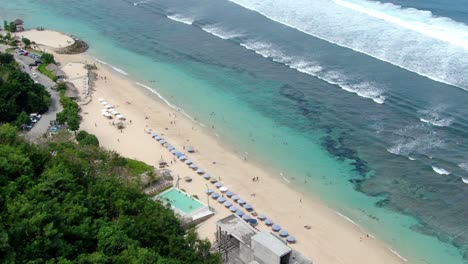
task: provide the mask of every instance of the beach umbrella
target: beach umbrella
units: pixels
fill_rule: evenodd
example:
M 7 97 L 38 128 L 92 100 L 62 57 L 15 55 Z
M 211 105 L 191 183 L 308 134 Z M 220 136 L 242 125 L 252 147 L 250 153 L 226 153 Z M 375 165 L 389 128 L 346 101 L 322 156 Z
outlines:
M 187 159 L 185 162 L 185 164 L 189 165 L 192 164 L 192 161 Z
M 203 175 L 203 176 L 206 180 L 210 179 L 210 175 L 206 174 Z
M 188 147 L 187 150 L 189 153 L 194 153 L 194 151 L 193 147 Z
M 239 209 L 235 206 L 233 205 L 229 207 L 229 210 L 234 213 L 235 212 Z
M 266 225 L 273 225 L 273 221 L 270 219 L 266 219 L 265 222 Z
M 103 112 L 102 115 L 106 117 L 112 117 L 112 115 L 106 112 Z
M 184 154 L 180 152 L 176 152 L 175 155 L 178 159 L 179 157 L 184 155 Z
M 174 149 L 170 151 L 173 155 L 174 154 L 178 151 L 175 149 Z
M 264 221 L 266 218 L 267 217 L 263 214 L 261 214 L 257 216 L 258 219 L 262 221 Z
M 110 111 L 115 111 L 115 109 L 113 108 L 110 108 L 106 110 Z
M 204 174 L 205 172 L 203 169 L 199 168 L 196 172 L 199 174 Z
M 219 188 L 223 186 L 224 185 L 220 182 L 217 182 L 213 185 L 215 185 L 215 187 Z
M 253 226 L 255 226 L 259 223 L 258 222 L 256 219 L 252 218 L 251 217 L 248 221 L 249 224 Z
M 281 226 L 280 226 L 276 224 L 275 224 L 273 225 L 272 226 L 272 230 L 275 232 L 277 232 L 281 230 Z
M 199 167 L 195 164 L 193 162 L 190 166 L 190 169 L 191 167 L 194 171 L 195 170 Z
M 244 200 L 240 199 L 236 201 L 238 202 L 236 203 L 239 203 L 241 205 L 246 203 Z
M 115 110 L 111 110 L 109 108 L 109 111 L 112 111 L 110 112 L 114 115 L 119 115 L 119 112 Z
M 244 204 L 243 207 L 248 211 L 252 211 L 253 209 L 253 207 L 249 204 Z
M 98 101 L 102 102 L 106 100 L 102 98 L 98 98 Z
M 236 201 L 240 199 L 238 195 L 234 195 L 230 198 L 235 201 Z
M 226 196 L 230 198 L 235 195 L 235 193 L 231 191 L 227 191 L 226 194 Z
M 154 138 L 155 137 L 159 135 L 155 132 L 151 132 L 151 136 Z
M 212 189 L 208 189 L 207 188 L 206 193 L 210 195 L 212 192 L 213 194 L 213 190 Z
M 228 208 L 232 206 L 232 205 L 229 201 L 225 201 L 223 204 L 224 206 Z
M 179 160 L 183 161 L 188 159 L 187 158 L 185 155 L 183 155 L 179 157 Z
M 102 106 L 103 105 L 107 105 L 108 103 L 105 101 L 101 101 Z
M 211 177 L 210 180 L 211 183 L 216 183 L 217 181 L 218 180 L 214 177 Z
M 165 145 L 163 144 L 168 143 L 164 140 L 160 140 L 159 142 L 161 145 Z
M 218 193 L 214 192 L 213 193 L 212 192 L 210 196 L 214 199 L 217 199 L 220 195 Z
M 245 213 L 242 217 L 243 220 L 247 221 L 252 218 L 248 215 L 246 214 Z
M 223 203 L 227 200 L 223 197 L 218 197 L 217 200 L 219 203 Z
M 120 120 L 124 120 L 122 121 L 127 120 L 125 119 L 127 118 L 122 115 L 116 115 L 116 117 Z
M 288 231 L 283 229 L 282 228 L 279 232 L 279 235 L 282 237 L 287 237 L 288 235 Z
M 220 187 L 219 190 L 224 193 L 228 191 L 228 188 L 226 187 Z
M 186 176 L 185 175 L 184 180 L 188 182 L 192 181 L 192 178 L 190 176 Z
M 287 240 L 287 242 L 291 243 L 295 243 L 296 242 L 296 238 L 293 236 L 288 236 L 286 240 Z
M 153 137 L 155 138 L 154 139 L 158 141 L 162 139 L 162 137 L 158 135 L 157 135 Z
M 175 149 L 172 145 L 170 145 L 166 148 L 170 151 L 171 151 Z
M 114 107 L 112 105 L 108 104 L 106 104 L 105 107 L 106 108 L 108 109 Z
M 236 215 L 240 216 L 241 218 L 245 213 L 241 210 L 237 210 L 236 213 Z

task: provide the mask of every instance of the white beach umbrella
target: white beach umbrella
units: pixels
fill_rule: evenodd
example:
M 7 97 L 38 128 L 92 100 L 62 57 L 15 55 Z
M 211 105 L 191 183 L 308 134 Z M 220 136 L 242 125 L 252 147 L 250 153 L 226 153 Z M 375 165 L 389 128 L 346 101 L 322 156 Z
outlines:
M 106 107 L 104 108 L 110 109 L 108 108 L 112 108 L 112 105 L 108 104 L 104 106 Z
M 116 114 L 116 118 L 118 118 L 120 120 L 126 120 L 126 118 L 122 115 L 118 114 L 117 116 Z
M 112 115 L 108 114 L 110 113 L 104 112 L 103 111 L 102 115 L 108 118 L 112 117 Z
M 101 104 L 105 105 L 108 104 L 106 101 L 101 101 Z
M 120 113 L 118 111 L 114 110 L 110 112 L 114 115 L 118 115 Z
M 108 112 L 108 110 L 106 109 L 101 109 L 101 112 Z
M 107 111 L 111 112 L 115 110 L 114 108 L 111 108 L 107 109 Z
M 101 101 L 106 101 L 102 98 L 98 98 L 98 101 L 103 102 Z
M 228 188 L 226 187 L 222 187 L 218 189 L 222 192 L 223 192 L 223 193 L 228 191 Z

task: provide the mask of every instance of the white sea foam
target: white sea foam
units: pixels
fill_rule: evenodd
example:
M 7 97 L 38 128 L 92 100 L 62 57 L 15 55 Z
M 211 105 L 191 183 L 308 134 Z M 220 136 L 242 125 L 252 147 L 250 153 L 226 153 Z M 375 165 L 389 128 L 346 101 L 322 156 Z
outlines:
M 420 121 L 435 126 L 444 127 L 449 126 L 453 123 L 454 119 L 446 117 L 442 117 L 444 112 L 447 110 L 445 105 L 440 105 L 427 109 L 419 111 L 417 112 L 423 116 L 420 119 Z
M 385 101 L 385 96 L 383 96 L 383 90 L 376 85 L 368 82 L 364 82 L 354 83 L 343 74 L 336 71 L 327 71 L 317 63 L 292 56 L 286 54 L 272 44 L 258 41 L 251 41 L 239 44 L 247 49 L 251 50 L 265 58 L 269 58 L 276 62 L 284 64 L 289 67 L 298 71 L 318 78 L 327 82 L 338 86 L 344 90 L 355 94 L 361 97 L 370 99 L 379 104 L 383 104 Z
M 468 171 L 468 162 L 464 162 L 457 165 L 462 169 L 466 171 Z
M 409 261 L 408 260 L 402 256 L 395 250 L 391 248 L 388 248 L 389 250 L 399 258 L 403 260 L 405 262 Z
M 438 137 L 437 133 L 431 131 L 427 131 L 427 126 L 426 129 L 422 123 L 418 125 L 411 125 L 398 130 L 394 132 L 398 137 L 395 141 L 393 146 L 390 147 L 386 150 L 389 152 L 396 155 L 401 155 L 408 156 L 411 154 L 417 153 L 425 155 L 430 151 L 437 148 L 444 146 L 444 142 Z
M 468 184 L 468 178 L 462 178 L 462 181 L 466 184 Z
M 245 0 L 229 0 L 249 9 L 256 11 L 270 19 L 335 44 L 352 49 L 409 70 L 437 81 L 455 85 L 464 89 L 468 89 L 468 38 L 468 26 L 443 17 L 435 17 L 429 12 L 410 8 L 406 9 L 392 4 L 361 0 L 346 1 L 342 0 L 313 0 L 298 0 L 294 1 L 284 0 L 267 0 L 263 1 Z
M 186 24 L 188 25 L 192 25 L 195 20 L 194 18 L 188 17 L 178 14 L 175 14 L 171 15 L 167 15 L 167 19 L 168 18 L 174 21 Z
M 200 28 L 206 32 L 225 40 L 232 39 L 238 37 L 242 37 L 242 34 L 237 32 L 231 32 L 224 29 L 221 26 L 217 25 L 205 25 Z
M 113 70 L 117 72 L 126 76 L 130 75 L 129 74 L 123 70 L 110 64 L 106 62 L 95 58 L 95 61 L 101 64 L 110 66 Z
M 408 157 L 409 160 L 414 161 L 415 159 L 416 158 Z
M 428 119 L 420 118 L 420 121 L 426 123 L 436 126 L 443 127 L 449 126 L 453 121 L 454 120 L 450 118 L 444 119 Z
M 434 166 L 432 166 L 432 169 L 437 173 L 441 175 L 449 175 L 450 173 L 450 172 L 442 168 Z
M 357 223 L 353 221 L 353 220 L 337 211 L 334 212 L 337 214 L 348 221 L 356 226 L 360 227 L 359 226 L 358 224 L 357 226 Z

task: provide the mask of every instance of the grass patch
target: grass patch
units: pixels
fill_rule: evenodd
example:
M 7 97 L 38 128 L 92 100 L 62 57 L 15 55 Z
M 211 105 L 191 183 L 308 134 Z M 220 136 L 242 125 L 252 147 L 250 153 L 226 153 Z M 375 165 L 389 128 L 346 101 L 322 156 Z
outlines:
M 34 54 L 42 55 L 44 52 L 37 50 L 36 50 L 32 48 L 28 48 L 24 49 L 31 53 L 36 53 Z
M 57 79 L 57 78 L 53 73 L 53 72 L 47 69 L 47 65 L 43 64 L 42 64 L 38 66 L 37 70 L 48 77 L 49 78 L 55 82 Z
M 153 168 L 149 165 L 143 162 L 136 160 L 130 159 L 126 159 L 126 166 L 125 166 L 132 174 L 139 175 L 148 171 L 153 171 Z
M 10 48 L 8 48 L 4 51 L 7 53 L 12 53 L 17 49 L 14 47 Z

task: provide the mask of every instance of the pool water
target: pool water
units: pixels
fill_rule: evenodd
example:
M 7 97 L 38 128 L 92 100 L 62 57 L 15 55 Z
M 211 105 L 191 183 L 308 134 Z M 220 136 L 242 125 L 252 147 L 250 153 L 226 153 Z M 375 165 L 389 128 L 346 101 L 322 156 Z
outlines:
M 203 207 L 204 205 L 200 202 L 194 198 L 189 196 L 188 194 L 176 188 L 172 188 L 160 194 L 159 197 L 161 201 L 164 201 L 169 203 L 174 207 L 186 214 L 190 213 Z

